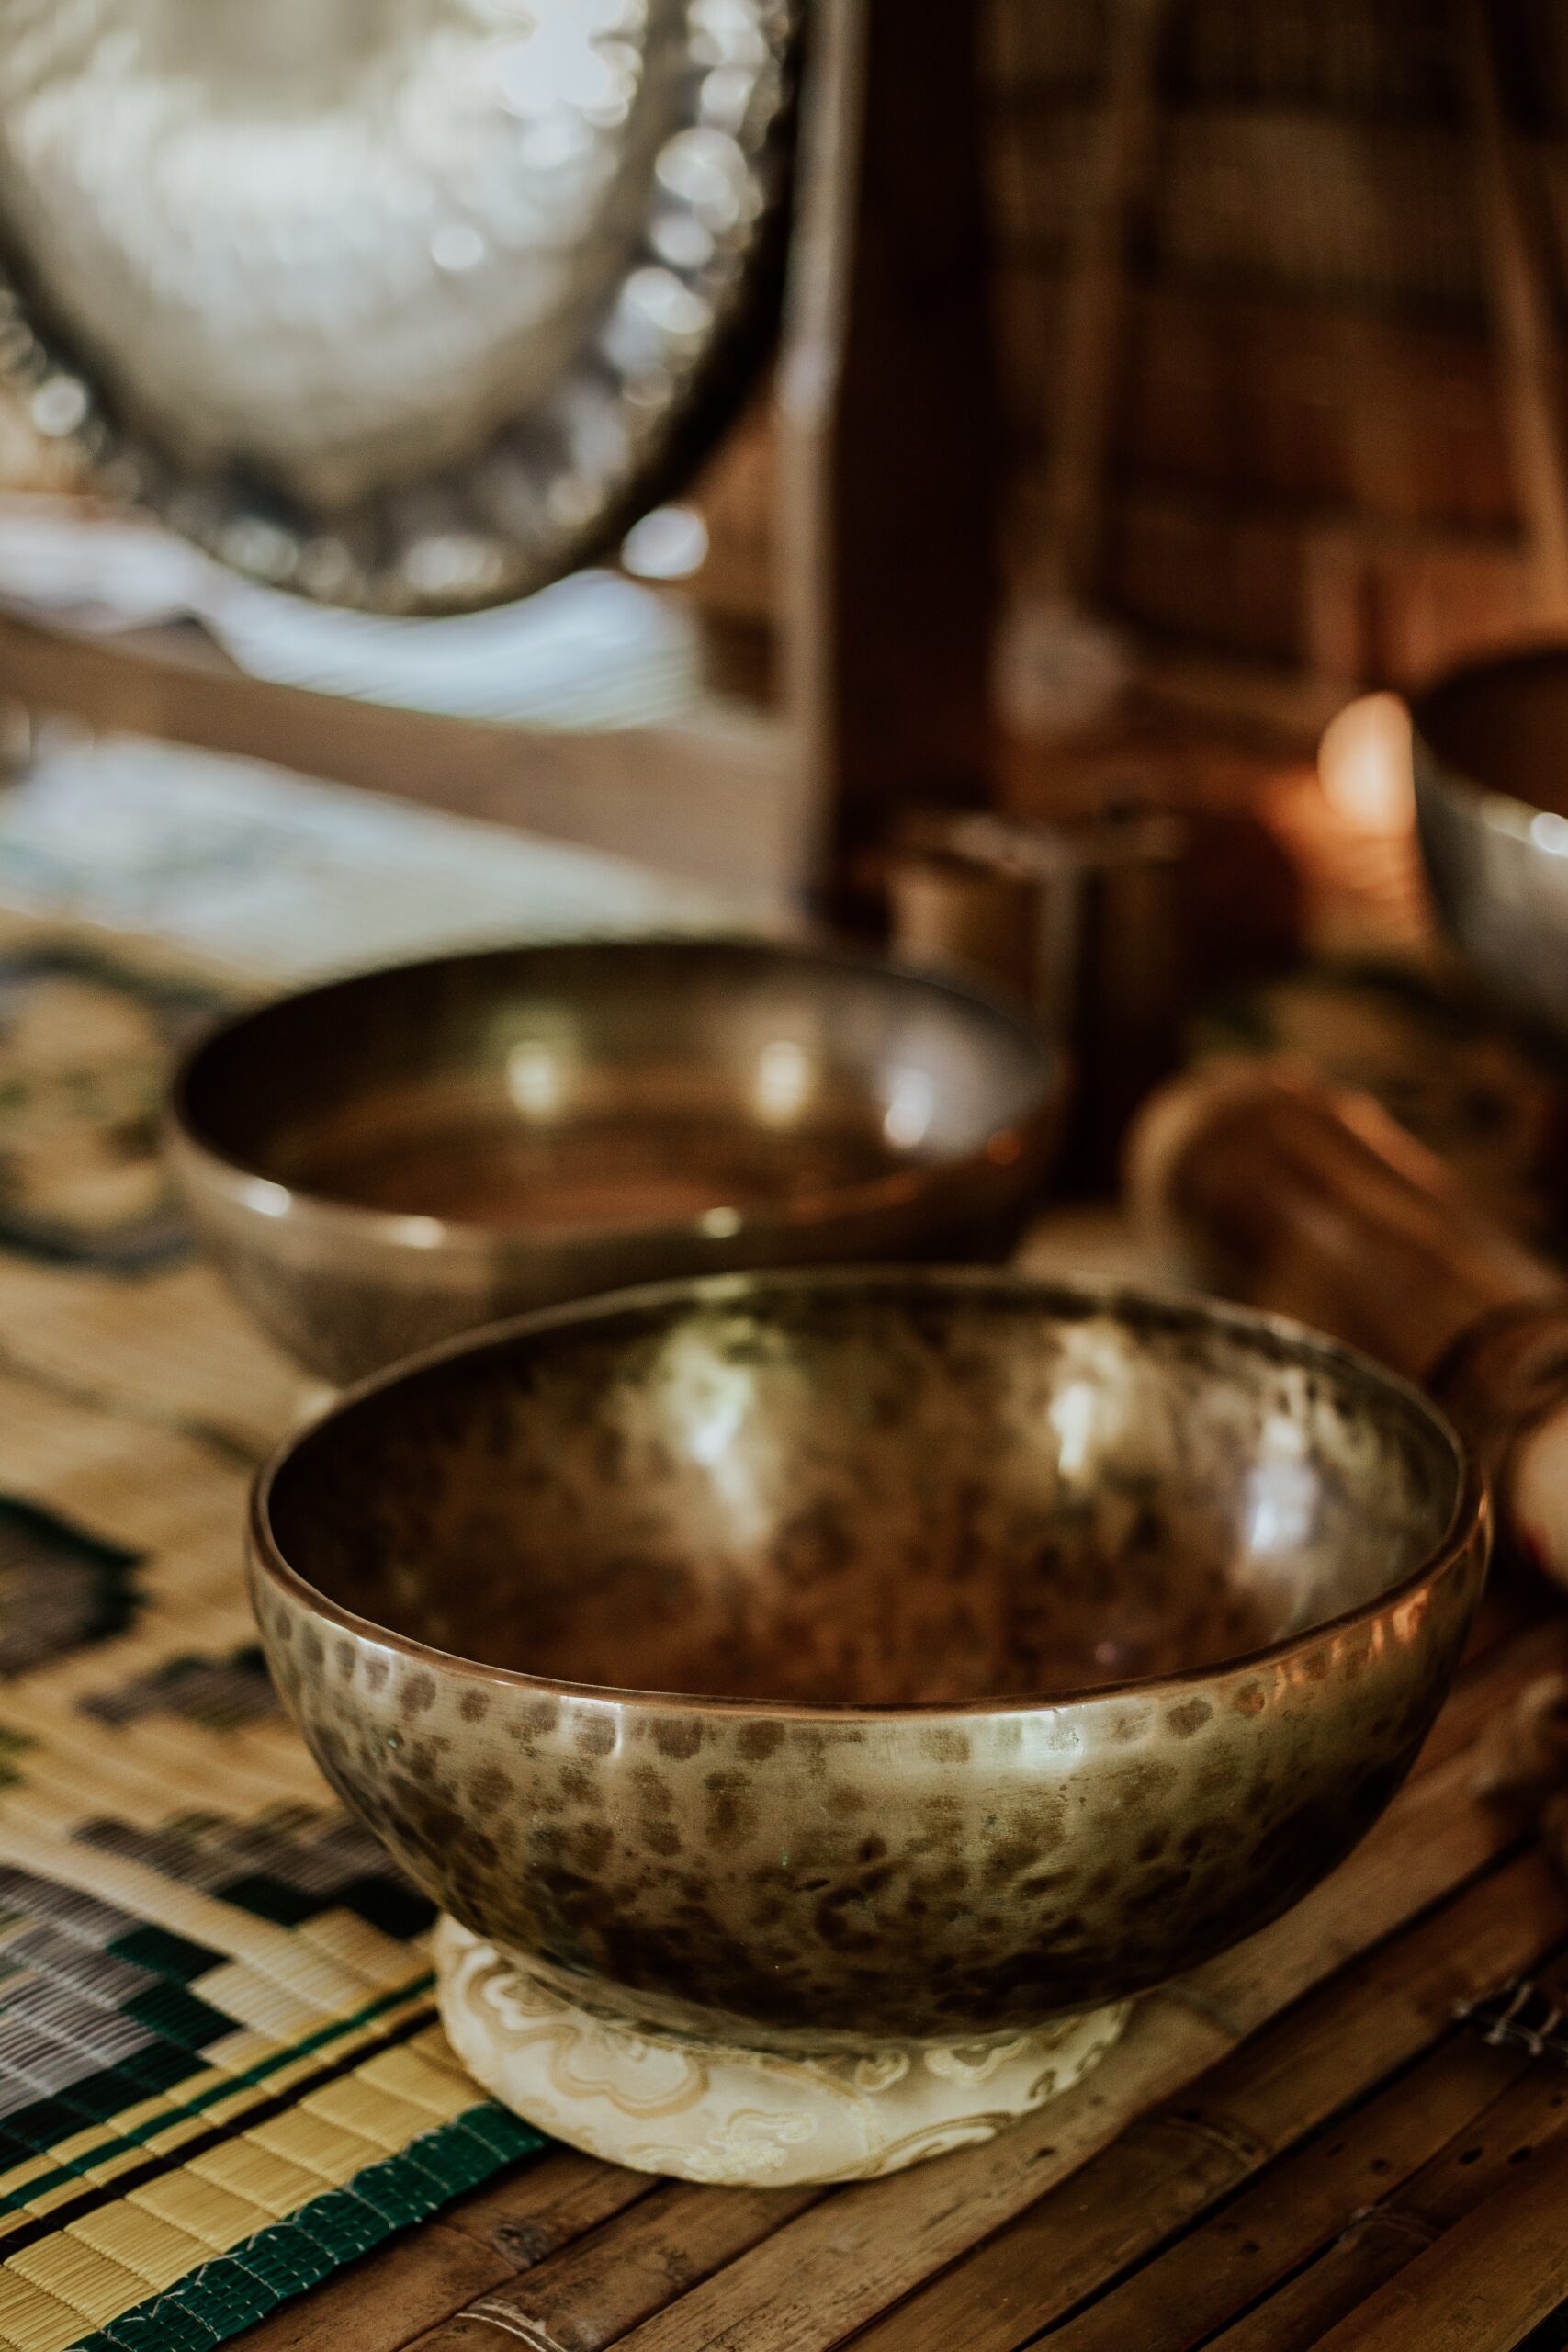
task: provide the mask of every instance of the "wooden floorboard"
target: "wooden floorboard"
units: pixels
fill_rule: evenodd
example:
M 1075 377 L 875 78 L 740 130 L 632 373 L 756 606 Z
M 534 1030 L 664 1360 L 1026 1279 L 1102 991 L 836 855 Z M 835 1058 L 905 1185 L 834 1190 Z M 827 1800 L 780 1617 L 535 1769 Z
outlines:
M 1568 2128 L 1568 2074 L 1549 2063 L 1524 2061 L 1511 2082 L 1409 2178 L 1386 2182 L 1381 2193 L 1305 2263 L 1209 2340 L 1217 2352 L 1302 2352 L 1484 2199 L 1517 2179 L 1539 2150 Z
M 927 2352 L 961 2342 L 968 2352 L 1011 2352 L 1157 2251 L 1168 2239 L 1436 2043 L 1452 2042 L 1454 2001 L 1533 1962 L 1568 1930 L 1568 1904 L 1537 1855 L 1509 1863 L 1369 1961 L 1345 1972 L 1155 2113 L 1138 2119 L 1106 2151 L 890 2318 L 856 2337 L 857 2352 Z M 1414 2097 L 1441 2098 L 1442 2122 L 1426 2127 L 1412 2121 L 1412 2166 L 1440 2145 L 1465 2116 L 1452 2113 L 1455 2098 L 1476 2113 L 1517 2068 L 1476 2041 Z M 1160 2289 L 1145 2289 L 1146 2270 L 1098 2306 L 1111 2316 L 1081 2323 L 1083 2344 L 1159 2342 Z M 1218 2326 L 1248 2298 L 1245 2290 L 1213 2317 Z M 1358 2118 L 1346 2127 L 1356 2145 L 1366 2129 Z M 1397 2110 L 1409 2086 L 1403 2081 L 1389 2096 Z M 1060 2339 L 1077 2349 L 1079 2332 L 1070 2325 Z M 1340 2156 L 1339 2167 L 1348 2177 L 1356 2158 Z
M 664 2182 L 609 2224 L 516 2278 L 476 2299 L 462 2312 L 419 2338 L 417 2352 L 477 2352 L 488 2333 L 491 2352 L 498 2334 L 513 2334 L 542 2352 L 599 2352 L 739 2255 L 760 2244 L 816 2199 L 811 2191 L 714 2189 Z

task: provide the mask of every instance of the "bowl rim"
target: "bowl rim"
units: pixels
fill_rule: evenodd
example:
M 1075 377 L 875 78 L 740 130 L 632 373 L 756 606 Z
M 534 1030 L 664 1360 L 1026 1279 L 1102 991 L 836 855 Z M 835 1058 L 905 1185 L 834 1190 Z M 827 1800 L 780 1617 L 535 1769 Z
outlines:
M 846 1218 L 904 1208 L 975 1179 L 997 1179 L 1046 1148 L 1065 1110 L 1071 1074 L 1068 1055 L 1019 1008 L 963 977 L 830 941 L 794 940 L 726 930 L 686 933 L 654 932 L 502 944 L 367 967 L 279 994 L 220 1020 L 188 1047 L 177 1064 L 164 1102 L 164 1135 L 178 1172 L 221 1192 L 229 1204 L 254 1216 L 396 1250 L 482 1261 L 502 1253 L 598 1250 L 632 1239 L 641 1246 L 732 1248 Z M 684 956 L 741 956 L 759 965 L 816 968 L 825 977 L 849 972 L 944 1000 L 964 1018 L 1002 1029 L 1033 1059 L 1033 1076 L 1025 1100 L 971 1148 L 922 1161 L 914 1158 L 874 1179 L 821 1190 L 782 1204 L 725 1209 L 722 1230 L 709 1223 L 712 1209 L 685 1218 L 526 1227 L 379 1208 L 286 1182 L 234 1156 L 208 1128 L 192 1101 L 208 1060 L 285 1006 L 299 1007 L 386 979 L 587 951 L 607 956 L 654 948 Z
M 419 1352 L 351 1385 L 293 1428 L 254 1474 L 246 1523 L 251 1567 L 331 1626 L 462 1678 L 552 1698 L 624 1707 L 638 1714 L 688 1711 L 706 1715 L 862 1724 L 1048 1715 L 1076 1707 L 1182 1690 L 1277 1664 L 1380 1618 L 1432 1584 L 1479 1542 L 1489 1554 L 1493 1507 L 1480 1460 L 1423 1389 L 1361 1352 L 1295 1319 L 1168 1287 L 1095 1280 L 1065 1281 L 982 1266 L 878 1266 L 728 1272 L 646 1283 L 494 1323 Z M 425 1643 L 348 1610 L 314 1587 L 288 1561 L 271 1530 L 270 1499 L 275 1484 L 299 1448 L 328 1425 L 379 1394 L 463 1357 L 496 1353 L 565 1328 L 588 1327 L 669 1304 L 717 1302 L 784 1292 L 908 1290 L 992 1292 L 1049 1307 L 1053 1300 L 1114 1313 L 1136 1309 L 1276 1341 L 1374 1387 L 1406 1406 L 1445 1442 L 1456 1472 L 1453 1504 L 1443 1533 L 1408 1573 L 1372 1599 L 1249 1651 L 1176 1671 L 1029 1696 L 865 1704 L 860 1702 L 768 1700 L 581 1682 L 491 1664 Z

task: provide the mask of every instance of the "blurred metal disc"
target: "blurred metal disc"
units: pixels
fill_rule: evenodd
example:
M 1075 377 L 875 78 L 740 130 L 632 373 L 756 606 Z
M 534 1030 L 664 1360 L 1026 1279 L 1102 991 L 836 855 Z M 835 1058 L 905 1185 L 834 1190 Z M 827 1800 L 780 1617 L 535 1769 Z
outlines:
M 0 361 L 42 433 L 83 443 L 112 493 L 139 501 L 238 570 L 329 601 L 404 613 L 495 603 L 543 586 L 607 546 L 703 444 L 769 285 L 769 232 L 785 175 L 792 47 L 802 0 L 0 0 Z

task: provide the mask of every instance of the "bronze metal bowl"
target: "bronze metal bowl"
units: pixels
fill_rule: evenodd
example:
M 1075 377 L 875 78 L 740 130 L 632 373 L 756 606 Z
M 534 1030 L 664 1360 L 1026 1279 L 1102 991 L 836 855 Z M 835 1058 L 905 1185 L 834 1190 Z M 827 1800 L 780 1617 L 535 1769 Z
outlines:
M 377 971 L 293 996 L 230 1023 L 197 1049 L 175 1080 L 168 1133 L 173 1167 L 206 1246 L 259 1322 L 310 1370 L 340 1383 L 490 1320 L 643 1281 L 758 1265 L 1004 1255 L 1037 1193 L 1059 1130 L 1064 1088 L 1061 1059 L 1022 1018 L 964 987 L 831 948 L 692 938 L 507 948 Z
M 1417 827 L 1431 890 L 1445 928 L 1479 976 L 1514 1009 L 1568 1035 L 1568 648 L 1547 648 L 1467 664 L 1429 686 L 1412 700 Z
M 1210 1304 L 1064 1288 L 996 1272 L 887 1269 L 672 1283 L 524 1320 L 364 1385 L 281 1450 L 255 1484 L 250 1555 L 254 1599 L 271 1670 L 328 1779 L 443 1909 L 553 1992 L 604 2016 L 768 2052 L 857 2052 L 1019 2032 L 1156 1984 L 1256 1930 L 1303 1895 L 1354 1846 L 1405 1776 L 1450 1683 L 1485 1571 L 1483 1490 L 1450 1430 L 1415 1389 L 1301 1327 Z

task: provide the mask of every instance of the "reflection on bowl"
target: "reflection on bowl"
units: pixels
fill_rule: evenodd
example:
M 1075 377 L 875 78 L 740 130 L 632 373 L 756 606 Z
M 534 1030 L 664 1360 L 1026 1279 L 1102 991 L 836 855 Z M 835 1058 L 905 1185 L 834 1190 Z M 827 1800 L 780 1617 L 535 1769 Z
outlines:
M 499 1317 L 655 1277 L 766 1264 L 1000 1255 L 1015 1238 L 1055 1142 L 1064 1086 L 1058 1057 L 1021 1018 L 969 989 L 844 952 L 735 941 L 671 939 L 499 950 L 376 972 L 293 997 L 228 1024 L 196 1052 L 175 1082 L 169 1136 L 173 1164 L 207 1245 L 259 1321 L 309 1368 L 340 1381 Z
M 1568 1035 L 1568 649 L 1548 648 L 1465 665 L 1413 699 L 1417 827 L 1431 890 L 1445 928 L 1481 978 L 1513 1007 Z
M 271 1668 L 328 1778 L 447 1913 L 555 1994 L 611 2018 L 772 2052 L 868 2051 L 1017 2033 L 1155 1984 L 1250 1933 L 1303 1894 L 1353 1847 L 1407 1771 L 1450 1681 L 1484 1571 L 1485 1518 L 1478 1485 L 1447 1427 L 1415 1391 L 1301 1329 L 1213 1306 L 1077 1292 L 997 1274 L 889 1271 L 676 1283 L 527 1320 L 365 1385 L 284 1449 L 256 1484 L 252 1544 L 253 1590 Z

